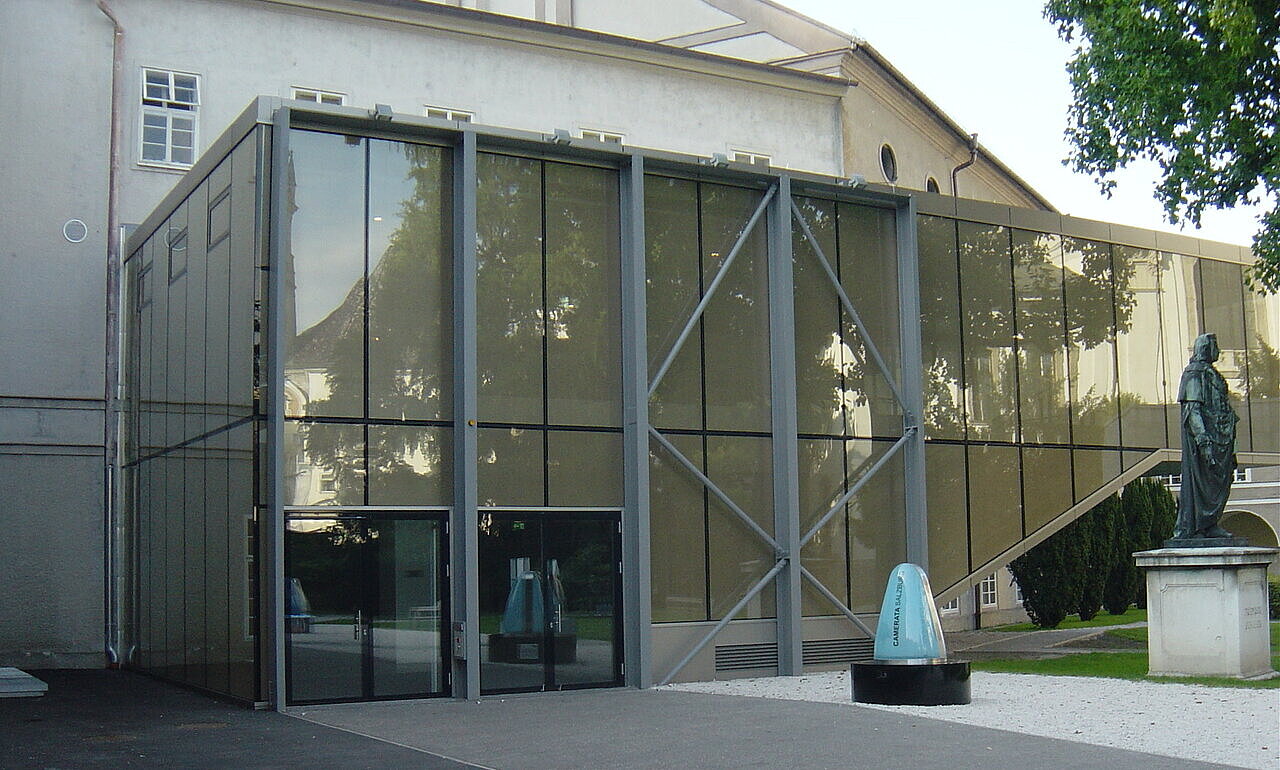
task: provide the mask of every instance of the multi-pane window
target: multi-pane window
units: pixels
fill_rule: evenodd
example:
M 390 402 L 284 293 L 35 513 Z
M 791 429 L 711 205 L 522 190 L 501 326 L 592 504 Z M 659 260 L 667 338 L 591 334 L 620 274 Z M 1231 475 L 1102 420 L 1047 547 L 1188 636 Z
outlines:
M 472 122 L 475 116 L 473 112 L 438 106 L 427 105 L 424 111 L 425 117 L 464 122 Z
M 956 614 L 959 612 L 959 598 L 952 598 L 951 600 L 940 606 L 941 613 L 945 615 Z
M 618 144 L 623 144 L 625 139 L 624 135 L 620 133 L 606 131 L 602 130 L 583 128 L 580 132 L 581 138 L 591 140 L 607 143 Z
M 296 100 L 305 101 L 328 105 L 333 105 L 340 106 L 345 104 L 345 95 L 340 93 L 311 88 L 292 87 L 292 98 Z
M 981 606 L 986 607 L 991 607 L 997 605 L 997 581 L 996 574 L 994 573 L 982 579 L 979 585 L 979 595 Z
M 156 69 L 143 68 L 141 153 L 142 163 L 185 167 L 194 164 L 197 142 L 197 116 L 199 105 L 199 75 Z

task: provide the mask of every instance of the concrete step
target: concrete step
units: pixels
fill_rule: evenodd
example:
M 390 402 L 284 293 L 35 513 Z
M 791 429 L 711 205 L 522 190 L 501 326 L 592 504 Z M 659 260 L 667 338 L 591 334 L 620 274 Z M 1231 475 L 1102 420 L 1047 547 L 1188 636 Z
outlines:
M 47 684 L 33 676 L 13 667 L 0 667 L 0 698 L 15 697 L 38 697 L 44 695 L 48 689 Z

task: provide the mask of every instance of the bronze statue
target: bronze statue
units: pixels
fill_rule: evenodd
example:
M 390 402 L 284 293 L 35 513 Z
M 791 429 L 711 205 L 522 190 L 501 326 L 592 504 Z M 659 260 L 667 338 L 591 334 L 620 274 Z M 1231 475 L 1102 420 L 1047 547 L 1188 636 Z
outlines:
M 1181 436 L 1182 440 L 1181 485 L 1174 540 L 1220 539 L 1233 537 L 1219 523 L 1225 507 L 1236 467 L 1235 446 L 1237 416 L 1230 404 L 1225 380 L 1212 364 L 1218 360 L 1220 352 L 1215 334 L 1203 334 L 1195 339 L 1192 356 L 1182 375 L 1177 398 L 1181 406 Z

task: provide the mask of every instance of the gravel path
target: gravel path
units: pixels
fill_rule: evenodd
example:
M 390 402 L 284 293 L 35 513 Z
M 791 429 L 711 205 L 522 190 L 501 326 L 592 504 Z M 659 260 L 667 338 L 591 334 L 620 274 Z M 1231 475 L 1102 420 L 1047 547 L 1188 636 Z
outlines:
M 917 716 L 1175 757 L 1269 770 L 1280 768 L 1280 690 L 1257 690 L 1143 682 L 1111 679 L 974 672 L 971 681 L 973 701 L 969 706 L 876 706 L 852 703 L 848 671 L 793 677 L 777 677 L 668 685 L 672 689 L 719 694 L 849 704 L 851 708 L 875 708 Z

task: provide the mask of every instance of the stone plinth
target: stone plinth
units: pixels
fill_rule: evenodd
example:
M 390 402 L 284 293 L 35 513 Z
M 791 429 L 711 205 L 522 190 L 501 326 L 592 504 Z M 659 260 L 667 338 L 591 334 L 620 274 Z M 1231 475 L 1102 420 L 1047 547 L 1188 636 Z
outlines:
M 1276 675 L 1270 664 L 1266 568 L 1280 552 L 1277 548 L 1242 547 L 1200 548 L 1166 548 L 1134 553 L 1136 564 L 1146 572 L 1149 631 L 1149 676 L 1220 676 L 1242 678 L 1265 678 Z

